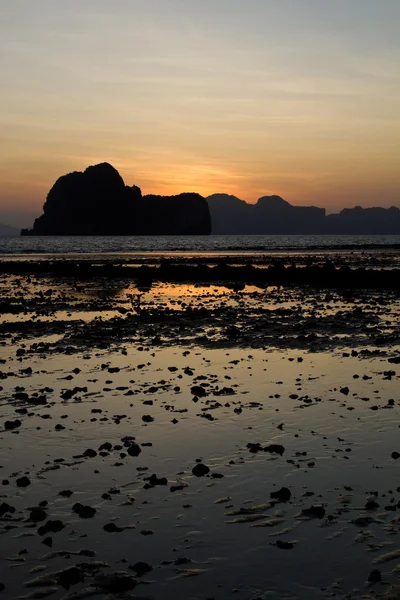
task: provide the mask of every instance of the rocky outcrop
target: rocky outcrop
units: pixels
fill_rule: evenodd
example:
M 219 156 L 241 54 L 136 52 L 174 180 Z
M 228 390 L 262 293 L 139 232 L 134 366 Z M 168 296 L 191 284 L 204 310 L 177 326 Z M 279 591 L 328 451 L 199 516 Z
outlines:
M 32 230 L 23 230 L 21 235 L 154 235 L 185 234 L 209 234 L 211 229 L 210 214 L 206 200 L 198 194 L 189 193 L 176 196 L 142 196 L 140 188 L 126 186 L 118 171 L 107 162 L 86 168 L 85 172 L 74 172 L 63 176 L 58 179 L 49 192 L 43 207 L 43 214 L 36 219 Z
M 162 235 L 169 234 L 176 235 L 207 234 L 211 233 L 211 221 L 210 212 L 206 200 L 200 195 L 196 193 L 184 193 L 174 196 L 166 196 L 148 195 L 144 196 L 141 205 L 141 213 L 142 217 L 141 226 L 141 233 L 148 235 Z
M 235 197 L 224 194 L 216 194 L 207 198 L 211 216 L 213 234 L 248 234 L 268 235 L 321 234 L 361 234 L 366 235 L 381 234 L 400 234 L 400 209 L 396 207 L 386 208 L 365 208 L 358 207 L 342 210 L 339 214 L 326 215 L 325 209 L 313 206 L 295 206 L 278 196 L 265 196 L 259 199 L 256 204 L 249 204 Z

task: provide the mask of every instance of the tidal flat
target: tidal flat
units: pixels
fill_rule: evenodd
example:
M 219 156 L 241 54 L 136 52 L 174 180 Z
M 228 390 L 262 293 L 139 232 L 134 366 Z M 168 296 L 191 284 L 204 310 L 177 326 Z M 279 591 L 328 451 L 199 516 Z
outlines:
M 0 584 L 2 598 L 82 599 L 87 597 L 152 599 L 223 600 L 400 598 L 400 524 L 399 431 L 400 299 L 398 290 L 320 285 L 257 285 L 253 283 L 135 281 L 127 277 L 72 277 L 44 271 L 0 274 L 0 495 Z

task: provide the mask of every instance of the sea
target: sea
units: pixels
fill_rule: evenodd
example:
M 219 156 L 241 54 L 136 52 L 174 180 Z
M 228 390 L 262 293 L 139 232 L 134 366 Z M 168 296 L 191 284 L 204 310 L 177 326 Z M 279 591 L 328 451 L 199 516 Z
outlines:
M 61 256 L 84 255 L 140 255 L 150 253 L 162 254 L 177 253 L 199 254 L 256 253 L 313 251 L 364 250 L 381 250 L 400 249 L 400 235 L 257 235 L 211 235 L 207 236 L 46 236 L 32 237 L 8 236 L 0 237 L 0 258 L 4 259 L 29 257 L 34 258 L 40 256 L 45 257 L 53 255 Z

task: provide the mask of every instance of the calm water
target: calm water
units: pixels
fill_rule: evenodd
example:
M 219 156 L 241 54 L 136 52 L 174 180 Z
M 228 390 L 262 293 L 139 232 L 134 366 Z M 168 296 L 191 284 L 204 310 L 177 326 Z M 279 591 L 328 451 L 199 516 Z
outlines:
M 400 235 L 374 235 L 370 236 L 356 235 L 323 235 L 258 236 L 213 235 L 209 236 L 97 236 L 76 236 L 65 237 L 61 236 L 35 237 L 0 237 L 0 255 L 70 254 L 105 253 L 131 254 L 149 252 L 179 252 L 200 253 L 209 252 L 213 253 L 224 252 L 267 252 L 291 250 L 307 250 L 375 247 L 384 248 L 396 246 L 400 248 Z

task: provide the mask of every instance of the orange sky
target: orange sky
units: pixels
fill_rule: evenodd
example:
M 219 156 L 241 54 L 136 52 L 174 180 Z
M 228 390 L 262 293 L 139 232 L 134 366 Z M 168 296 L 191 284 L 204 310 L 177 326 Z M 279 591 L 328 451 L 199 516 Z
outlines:
M 399 0 L 338 0 L 334 3 L 323 0 L 202 0 L 139 1 L 71 0 L 67 3 L 15 0 L 6 7 L 0 25 L 0 51 L 7 59 L 1 63 L 0 124 L 0 221 L 27 226 L 38 216 L 49 188 L 60 175 L 99 162 L 111 162 L 120 172 L 126 183 L 139 185 L 144 193 L 175 193 L 194 190 L 204 195 L 225 191 L 253 203 L 261 195 L 278 194 L 294 204 L 317 204 L 332 212 L 347 206 L 400 205 L 400 74 L 400 46 L 397 28 L 400 18 Z

